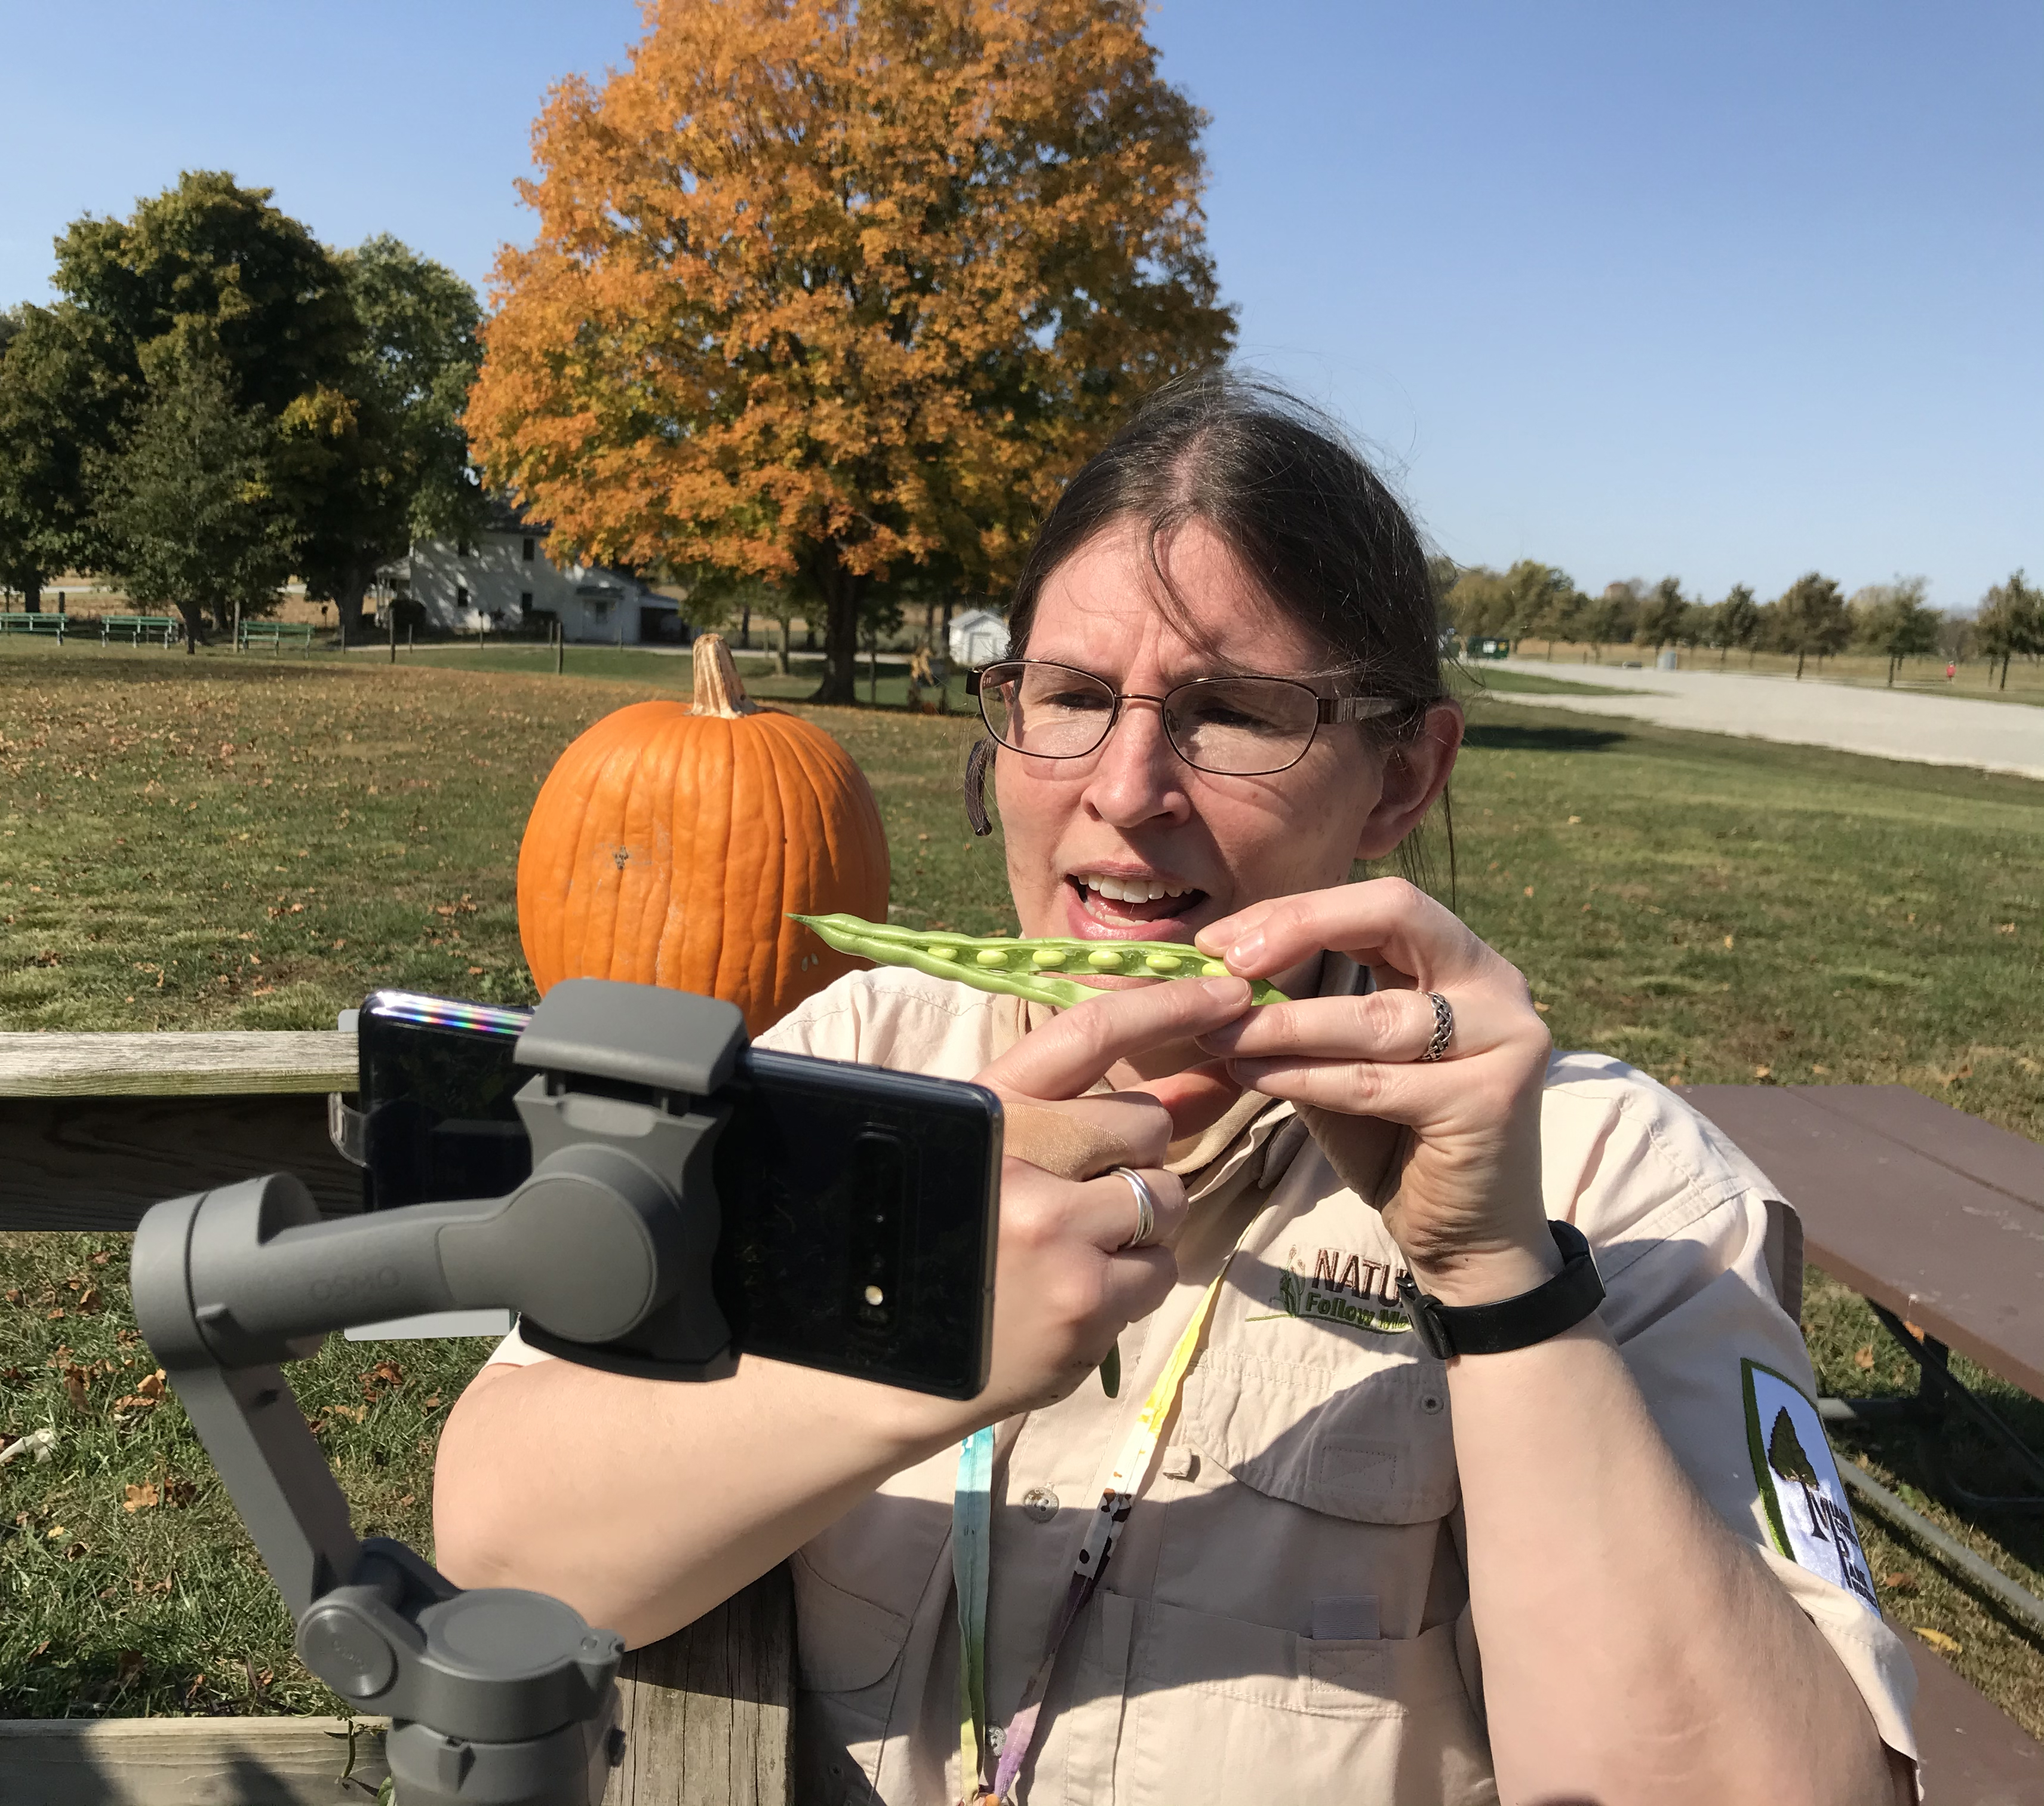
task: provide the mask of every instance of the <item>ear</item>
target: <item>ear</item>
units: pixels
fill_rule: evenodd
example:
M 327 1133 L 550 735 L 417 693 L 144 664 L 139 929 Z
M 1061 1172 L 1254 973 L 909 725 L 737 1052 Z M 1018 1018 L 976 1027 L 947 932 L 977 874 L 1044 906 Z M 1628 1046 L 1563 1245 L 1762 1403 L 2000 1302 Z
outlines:
M 1363 824 L 1356 857 L 1370 862 L 1385 859 L 1424 818 L 1448 784 L 1465 732 L 1466 721 L 1460 703 L 1445 700 L 1430 707 L 1420 732 L 1412 740 L 1393 748 L 1385 759 L 1379 798 Z

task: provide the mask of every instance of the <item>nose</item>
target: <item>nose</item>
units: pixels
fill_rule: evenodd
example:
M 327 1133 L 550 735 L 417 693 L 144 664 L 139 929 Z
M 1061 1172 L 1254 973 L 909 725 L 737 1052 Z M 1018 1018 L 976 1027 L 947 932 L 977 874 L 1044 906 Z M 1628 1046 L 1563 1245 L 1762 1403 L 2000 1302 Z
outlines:
M 1097 753 L 1086 786 L 1085 805 L 1111 826 L 1124 828 L 1158 820 L 1180 822 L 1189 817 L 1192 809 L 1185 786 L 1186 766 L 1172 747 L 1162 726 L 1162 702 L 1151 697 L 1125 697 L 1119 717 Z

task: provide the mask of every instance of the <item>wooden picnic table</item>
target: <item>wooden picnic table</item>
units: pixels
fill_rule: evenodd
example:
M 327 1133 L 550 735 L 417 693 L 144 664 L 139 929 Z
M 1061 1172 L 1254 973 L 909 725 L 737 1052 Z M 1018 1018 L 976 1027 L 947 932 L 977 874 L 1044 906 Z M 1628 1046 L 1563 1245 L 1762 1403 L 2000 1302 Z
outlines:
M 1760 1167 L 1800 1216 L 1806 1256 L 1869 1299 L 1919 1362 L 1925 1381 L 1915 1400 L 1876 1401 L 1891 1412 L 1923 1417 L 1929 1456 L 1941 1411 L 1961 1392 L 1944 1374 L 1943 1351 L 1953 1348 L 2034 1396 L 2044 1398 L 2044 1147 L 1900 1086 L 1692 1086 L 1682 1093 Z M 1900 1626 L 1919 1677 L 1916 1725 L 1931 1806 L 2007 1806 L 2044 1800 L 2044 1747 L 1979 1694 L 1919 1639 Z M 1879 1420 L 1868 1402 L 1826 1401 L 1827 1417 Z M 1919 1518 L 1907 1527 L 1927 1540 L 1941 1535 Z M 1849 1485 L 1858 1470 L 1840 1463 Z

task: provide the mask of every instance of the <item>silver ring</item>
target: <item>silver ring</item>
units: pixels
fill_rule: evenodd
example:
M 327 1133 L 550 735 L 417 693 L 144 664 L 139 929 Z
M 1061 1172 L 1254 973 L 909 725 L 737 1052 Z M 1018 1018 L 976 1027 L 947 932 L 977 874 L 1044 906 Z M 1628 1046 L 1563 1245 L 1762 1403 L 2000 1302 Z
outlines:
M 1453 1036 L 1454 1020 L 1452 1007 L 1447 998 L 1439 993 L 1428 993 L 1434 1014 L 1434 1028 L 1426 1049 L 1419 1057 L 1422 1062 L 1438 1062 L 1443 1055 Z
M 1139 1172 L 1124 1165 L 1112 1168 L 1112 1174 L 1127 1180 L 1134 1193 L 1136 1208 L 1136 1224 L 1133 1235 L 1120 1245 L 1116 1251 L 1139 1248 L 1150 1245 L 1156 1230 L 1157 1201 L 1152 1191 Z

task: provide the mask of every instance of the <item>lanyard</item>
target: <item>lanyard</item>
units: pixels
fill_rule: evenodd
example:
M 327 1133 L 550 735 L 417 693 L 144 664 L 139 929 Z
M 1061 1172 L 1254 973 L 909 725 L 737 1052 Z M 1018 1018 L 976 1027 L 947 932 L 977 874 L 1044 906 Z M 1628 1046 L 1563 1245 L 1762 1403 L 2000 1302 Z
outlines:
M 1165 1422 L 1171 1413 L 1239 1242 L 1211 1282 L 1139 1413 L 1098 1503 L 1038 1664 L 1000 1741 L 992 1787 L 986 1785 L 984 1727 L 986 1724 L 985 1638 L 990 1564 L 992 1429 L 978 1430 L 962 1444 L 954 1507 L 953 1560 L 961 1638 L 960 1748 L 968 1800 L 1005 1806 L 1032 1746 L 1056 1658 L 1064 1638 L 1097 1589 L 1151 1462 Z

